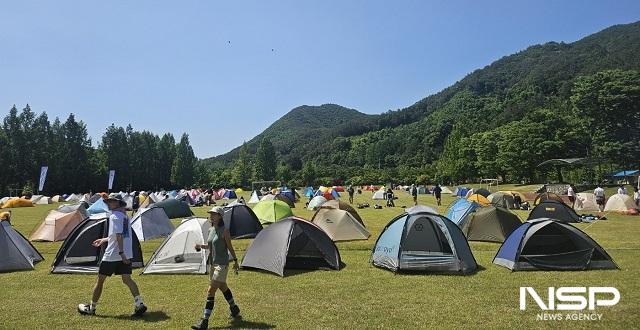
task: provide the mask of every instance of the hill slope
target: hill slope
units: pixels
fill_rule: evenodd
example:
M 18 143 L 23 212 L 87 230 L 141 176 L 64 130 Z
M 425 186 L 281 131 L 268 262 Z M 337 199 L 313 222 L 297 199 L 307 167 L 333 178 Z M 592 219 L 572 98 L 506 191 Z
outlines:
M 448 137 L 453 133 L 460 140 L 482 132 L 488 132 L 525 119 L 535 122 L 541 120 L 535 115 L 544 109 L 559 113 L 570 111 L 570 99 L 575 81 L 579 77 L 610 69 L 640 70 L 640 22 L 630 24 L 613 26 L 570 44 L 553 42 L 533 46 L 515 54 L 506 56 L 483 68 L 473 72 L 455 84 L 404 109 L 377 115 L 366 115 L 335 105 L 325 105 L 318 107 L 302 106 L 291 111 L 250 142 L 250 150 L 261 137 L 271 138 L 282 161 L 289 162 L 292 158 L 326 165 L 325 175 L 352 176 L 355 168 L 378 168 L 395 169 L 405 166 L 431 171 L 426 165 L 433 165 L 442 155 Z M 237 148 L 229 153 L 204 161 L 210 164 L 226 164 L 237 156 Z M 584 150 L 562 150 L 564 156 L 582 156 Z

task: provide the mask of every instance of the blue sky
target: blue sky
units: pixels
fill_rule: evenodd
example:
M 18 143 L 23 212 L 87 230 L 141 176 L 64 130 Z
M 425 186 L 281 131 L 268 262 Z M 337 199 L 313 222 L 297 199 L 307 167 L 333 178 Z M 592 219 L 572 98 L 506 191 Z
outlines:
M 20 108 L 29 103 L 33 110 L 64 119 L 72 112 L 86 123 L 95 145 L 106 127 L 112 123 L 157 133 L 172 132 L 178 137 L 183 132 L 188 132 L 197 157 L 207 157 L 223 153 L 251 138 L 296 106 L 335 103 L 367 113 L 375 113 L 403 108 L 456 82 L 472 71 L 533 44 L 555 41 L 571 42 L 614 24 L 629 23 L 640 19 L 640 1 L 269 1 L 79 1 L 6 1 L 0 8 L 0 115 L 4 117 L 14 103 Z

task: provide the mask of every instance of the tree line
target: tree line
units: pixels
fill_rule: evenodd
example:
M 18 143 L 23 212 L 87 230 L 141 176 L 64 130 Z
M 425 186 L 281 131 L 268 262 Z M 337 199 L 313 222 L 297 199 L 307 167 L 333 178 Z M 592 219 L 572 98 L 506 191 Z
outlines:
M 178 142 L 170 132 L 160 136 L 148 131 L 136 131 L 129 125 L 125 128 L 112 125 L 107 128 L 95 148 L 92 144 L 85 123 L 72 114 L 63 122 L 57 117 L 51 123 L 45 111 L 37 115 L 27 104 L 20 112 L 14 105 L 3 120 L 0 130 L 0 195 L 34 193 L 37 188 L 41 166 L 48 166 L 48 172 L 43 190 L 44 194 L 56 194 L 93 191 L 106 191 L 108 187 L 108 170 L 116 170 L 113 190 L 118 191 L 170 189 L 175 188 L 189 187 L 194 184 L 196 177 L 196 159 L 187 134 L 183 134 Z

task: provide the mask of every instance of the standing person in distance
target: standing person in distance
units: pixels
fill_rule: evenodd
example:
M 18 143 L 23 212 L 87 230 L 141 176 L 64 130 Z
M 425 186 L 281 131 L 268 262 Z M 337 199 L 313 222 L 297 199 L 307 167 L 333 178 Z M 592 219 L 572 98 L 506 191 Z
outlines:
M 417 196 L 418 192 L 417 191 L 417 186 L 416 188 L 415 184 L 412 184 L 410 188 L 410 192 L 413 200 L 414 206 L 417 206 Z
M 599 208 L 600 212 L 604 211 L 606 197 L 605 199 L 605 192 L 603 188 L 599 185 L 594 189 L 594 193 L 596 200 L 596 202 Z
M 640 207 L 640 192 L 638 188 L 639 187 L 634 187 L 634 200 L 637 207 Z
M 131 277 L 132 270 L 131 263 L 133 256 L 133 250 L 132 233 L 129 216 L 127 217 L 125 208 L 126 204 L 121 195 L 116 195 L 106 200 L 108 206 L 111 213 L 108 220 L 109 229 L 109 233 L 108 237 L 95 240 L 92 244 L 96 249 L 106 243 L 108 243 L 99 267 L 97 281 L 93 290 L 93 295 L 90 304 L 78 304 L 78 313 L 85 315 L 95 315 L 97 303 L 100 298 L 106 278 L 114 274 L 121 275 L 123 283 L 128 287 L 134 299 L 134 312 L 132 316 L 138 317 L 143 315 L 147 309 L 142 300 L 138 287 Z
M 224 208 L 217 206 L 208 211 L 211 225 L 206 244 L 195 244 L 196 251 L 200 251 L 200 249 L 208 249 L 210 252 L 208 262 L 210 266 L 211 276 L 203 317 L 195 324 L 190 327 L 193 329 L 207 329 L 209 319 L 213 311 L 215 294 L 217 290 L 221 291 L 229 305 L 230 311 L 230 317 L 235 318 L 239 316 L 241 309 L 236 305 L 231 291 L 226 283 L 229 265 L 229 253 L 231 253 L 234 270 L 236 274 L 239 268 L 236 254 L 231 242 L 229 230 L 225 228 L 223 220 Z
M 353 199 L 355 190 L 354 189 L 352 185 L 350 184 L 347 188 L 347 190 L 349 198 L 349 203 L 352 204 L 353 204 Z
M 576 194 L 574 189 L 572 185 L 569 185 L 567 193 L 569 200 L 571 203 L 572 209 L 574 209 L 575 208 Z
M 437 182 L 435 186 L 433 189 L 433 193 L 436 199 L 437 205 L 437 206 L 441 206 L 441 197 L 442 189 Z

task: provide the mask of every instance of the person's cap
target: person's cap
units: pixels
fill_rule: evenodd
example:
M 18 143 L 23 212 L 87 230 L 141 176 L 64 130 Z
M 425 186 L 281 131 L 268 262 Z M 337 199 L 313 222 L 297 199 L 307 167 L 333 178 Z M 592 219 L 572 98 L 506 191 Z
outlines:
M 116 201 L 119 202 L 120 206 L 126 206 L 126 203 L 121 195 L 117 194 L 116 194 L 107 198 L 106 201 L 107 203 L 112 201 Z
M 223 217 L 224 214 L 224 208 L 220 206 L 213 206 L 208 212 L 209 214 L 216 213 Z

